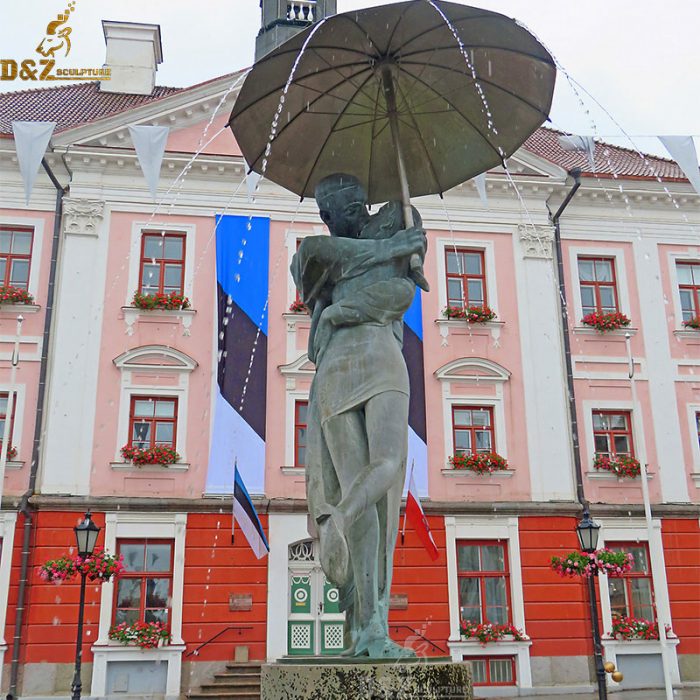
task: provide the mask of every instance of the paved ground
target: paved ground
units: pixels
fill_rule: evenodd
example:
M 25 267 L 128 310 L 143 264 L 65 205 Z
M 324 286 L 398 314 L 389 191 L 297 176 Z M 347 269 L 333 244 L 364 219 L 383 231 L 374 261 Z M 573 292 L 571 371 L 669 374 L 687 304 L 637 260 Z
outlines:
M 609 691 L 608 696 L 609 700 L 666 700 L 665 692 L 662 688 L 658 690 L 643 690 Z M 527 697 L 551 700 L 598 700 L 598 694 L 571 694 L 561 695 L 541 694 L 527 696 Z M 674 690 L 674 700 L 700 700 L 700 688 L 693 688 L 691 689 Z M 513 697 L 508 698 L 492 697 L 487 700 L 513 700 Z

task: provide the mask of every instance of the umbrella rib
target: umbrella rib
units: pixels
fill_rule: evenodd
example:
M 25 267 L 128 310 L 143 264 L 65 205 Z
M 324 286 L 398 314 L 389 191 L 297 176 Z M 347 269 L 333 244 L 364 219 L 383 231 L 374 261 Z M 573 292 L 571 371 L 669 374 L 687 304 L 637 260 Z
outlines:
M 502 161 L 503 157 L 499 151 L 472 121 L 459 109 L 449 100 L 443 96 L 442 99 L 444 99 L 446 103 L 452 107 L 459 116 L 461 116 L 487 144 L 498 156 L 499 163 Z M 432 86 L 422 79 L 409 73 L 413 77 L 428 89 L 438 94 L 436 90 Z
M 487 85 L 495 89 L 505 93 L 542 115 L 548 120 L 549 114 L 516 93 L 490 80 L 482 78 L 476 78 L 480 84 Z M 465 76 L 466 74 L 452 67 L 432 63 L 432 67 L 454 73 L 461 76 Z M 402 62 L 401 66 L 423 66 L 424 64 L 420 62 L 412 62 Z M 408 69 L 404 71 L 409 75 L 417 79 Z M 460 88 L 455 88 L 456 92 Z
M 241 111 L 233 114 L 230 121 L 238 118 L 249 109 L 255 106 L 263 100 L 275 94 L 284 90 L 285 84 L 277 85 L 265 93 L 256 98 L 253 102 L 242 107 Z M 306 86 L 300 85 L 298 81 L 306 78 L 313 77 L 329 72 L 338 68 L 357 66 L 357 63 L 348 63 L 329 69 L 325 69 L 296 78 L 292 81 L 292 85 L 297 85 L 306 88 Z M 328 92 L 333 89 L 341 85 L 349 79 L 345 76 L 343 80 L 333 85 Z M 361 70 L 359 70 L 352 77 L 358 75 L 367 70 L 372 70 L 368 67 L 363 66 Z
M 496 50 L 518 55 L 545 63 L 555 68 L 555 65 L 550 57 L 544 57 L 524 51 L 515 49 L 501 45 L 492 45 L 488 44 L 470 45 L 464 45 L 465 50 L 471 49 L 474 50 Z M 402 61 L 407 58 L 411 58 L 424 53 L 449 52 L 460 49 L 454 46 L 442 46 L 431 48 L 421 49 L 411 52 L 397 54 L 398 61 Z
M 309 173 L 301 192 L 304 193 L 308 187 L 309 181 L 324 150 L 326 145 L 333 134 L 336 126 L 345 113 L 357 93 L 361 91 L 367 83 L 375 76 L 371 73 L 358 88 L 354 95 L 349 99 L 344 109 L 339 113 L 337 118 L 331 127 L 317 154 L 315 159 L 309 171 Z
M 424 151 L 437 188 L 438 193 L 442 194 L 442 187 L 430 155 L 430 153 L 425 143 L 423 136 L 415 119 L 415 115 L 409 110 L 408 115 L 413 123 L 413 127 L 418 135 L 419 141 Z M 401 87 L 397 82 L 397 89 L 402 95 L 404 100 L 408 102 L 406 97 L 403 93 Z
M 382 88 L 382 84 L 377 80 L 377 88 L 375 98 L 375 118 L 372 129 L 370 144 L 370 151 L 368 161 L 368 169 L 366 182 L 367 184 L 367 194 L 369 195 L 371 182 L 372 168 L 375 141 L 377 137 L 382 131 L 375 132 L 375 129 L 378 123 L 377 114 L 379 107 L 380 97 Z

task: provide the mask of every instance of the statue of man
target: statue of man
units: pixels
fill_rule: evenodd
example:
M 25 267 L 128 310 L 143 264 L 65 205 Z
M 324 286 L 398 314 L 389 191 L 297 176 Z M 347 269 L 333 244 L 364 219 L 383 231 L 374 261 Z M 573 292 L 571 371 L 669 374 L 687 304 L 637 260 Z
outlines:
M 401 204 L 391 202 L 372 218 L 367 211 L 367 197 L 358 179 L 347 175 L 332 175 L 318 183 L 315 194 L 322 219 L 332 235 L 305 238 L 292 262 L 292 275 L 305 303 L 313 310 L 308 354 L 317 366 L 309 400 L 307 446 L 307 494 L 310 512 L 319 534 L 321 564 L 328 579 L 340 588 L 341 606 L 346 612 L 346 655 L 392 658 L 406 655 L 407 650 L 390 640 L 388 629 L 389 598 L 401 496 L 405 478 L 409 399 L 408 374 L 401 350 L 403 315 L 413 301 L 416 286 L 408 262 L 413 253 L 425 254 L 426 238 L 421 227 L 404 230 Z

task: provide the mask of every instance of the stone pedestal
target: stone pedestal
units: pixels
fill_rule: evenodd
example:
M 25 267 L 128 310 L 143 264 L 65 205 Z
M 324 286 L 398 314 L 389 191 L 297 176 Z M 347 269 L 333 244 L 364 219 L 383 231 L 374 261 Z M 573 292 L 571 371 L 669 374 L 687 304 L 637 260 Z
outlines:
M 276 663 L 263 665 L 261 675 L 261 700 L 473 700 L 471 670 L 467 664 L 444 661 L 391 661 L 371 660 L 365 661 L 338 659 L 283 660 Z

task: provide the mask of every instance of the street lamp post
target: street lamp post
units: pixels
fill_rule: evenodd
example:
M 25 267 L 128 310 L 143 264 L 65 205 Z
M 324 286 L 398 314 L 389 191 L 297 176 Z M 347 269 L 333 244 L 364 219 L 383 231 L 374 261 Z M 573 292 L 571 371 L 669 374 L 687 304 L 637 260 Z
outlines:
M 82 688 L 81 676 L 82 644 L 84 613 L 86 582 L 86 572 L 81 570 L 81 581 L 79 611 L 77 634 L 74 676 L 71 689 L 72 693 L 71 700 L 80 700 Z M 92 520 L 90 510 L 85 515 L 85 519 L 74 528 L 79 558 L 84 559 L 92 555 L 96 544 L 100 529 Z
M 596 598 L 595 581 L 597 577 L 597 570 L 594 569 L 594 574 L 588 577 L 588 584 L 590 604 L 590 613 L 592 626 L 594 647 L 594 655 L 598 688 L 598 694 L 599 700 L 607 700 L 606 673 L 603 660 L 601 637 L 598 622 L 598 615 Z M 582 551 L 589 554 L 595 552 L 597 547 L 600 525 L 593 521 L 586 506 L 583 515 L 576 528 L 577 534 Z

